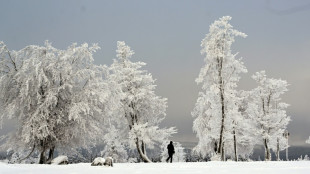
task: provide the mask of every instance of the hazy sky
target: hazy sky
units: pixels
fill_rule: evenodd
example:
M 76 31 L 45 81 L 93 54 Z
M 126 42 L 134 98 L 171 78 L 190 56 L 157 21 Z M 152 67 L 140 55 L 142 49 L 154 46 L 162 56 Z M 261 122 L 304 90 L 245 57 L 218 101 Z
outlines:
M 172 138 L 178 141 L 197 141 L 192 130 L 193 119 L 190 114 L 196 101 L 200 88 L 194 81 L 203 65 L 203 57 L 200 53 L 200 42 L 208 32 L 211 23 L 221 17 L 227 15 L 232 16 L 231 24 L 237 29 L 249 35 L 246 39 L 237 39 L 233 46 L 233 52 L 239 52 L 249 72 L 241 77 L 240 89 L 249 90 L 257 86 L 251 78 L 252 73 L 262 70 L 266 70 L 267 76 L 286 80 L 290 83 L 289 90 L 282 99 L 291 105 L 287 111 L 292 119 L 288 129 L 291 134 L 290 145 L 306 145 L 305 140 L 310 136 L 310 95 L 309 91 L 310 85 L 310 2 L 305 0 L 259 1 L 249 0 L 239 1 L 223 0 L 219 1 L 195 0 L 153 0 L 127 1 L 123 0 L 95 1 L 52 0 L 48 1 L 34 0 L 30 1 L 0 0 L 0 40 L 4 41 L 10 49 L 17 50 L 31 44 L 43 45 L 45 40 L 52 42 L 54 47 L 64 49 L 72 43 L 99 43 L 102 49 L 95 54 L 96 63 L 110 65 L 115 57 L 116 42 L 123 39 L 136 53 L 132 61 L 142 61 L 147 63 L 146 69 L 157 79 L 157 94 L 168 98 L 168 104 L 167 117 L 161 126 L 176 126 L 180 132 Z M 1 133 L 8 129 L 12 125 L 7 123 Z

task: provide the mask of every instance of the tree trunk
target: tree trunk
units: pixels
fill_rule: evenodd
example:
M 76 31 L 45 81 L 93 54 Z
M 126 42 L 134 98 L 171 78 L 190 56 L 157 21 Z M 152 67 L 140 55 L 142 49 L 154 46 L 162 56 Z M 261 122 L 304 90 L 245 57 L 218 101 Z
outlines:
M 223 142 L 222 148 L 221 159 L 222 161 L 226 161 L 225 147 L 225 143 Z
M 47 163 L 52 163 L 50 162 L 54 159 L 53 158 L 55 147 L 51 147 L 53 148 L 50 148 L 49 155 L 48 156 Z
M 43 149 L 40 153 L 39 164 L 46 164 L 46 160 L 45 153 L 46 149 L 44 147 Z
M 223 140 L 225 117 L 225 109 L 224 94 L 224 90 L 223 83 L 222 74 L 223 58 L 219 58 L 217 59 L 219 68 L 218 70 L 219 84 L 220 95 L 221 105 L 221 116 L 222 116 L 220 132 L 219 145 L 218 152 L 221 156 L 221 160 L 224 161 L 223 148 Z
M 289 161 L 288 156 L 288 148 L 286 148 L 286 161 Z
M 268 140 L 266 139 L 264 139 L 265 154 L 265 161 L 271 161 L 271 157 L 270 150 L 268 146 Z
M 214 146 L 214 152 L 217 153 L 218 146 L 217 141 L 215 141 Z
M 279 138 L 277 138 L 277 145 L 276 156 L 276 160 L 279 161 L 280 161 L 280 151 L 279 142 Z
M 146 146 L 143 140 L 141 143 L 141 149 L 143 154 L 146 155 L 147 155 L 146 152 Z
M 221 108 L 222 115 L 221 113 L 222 117 L 221 126 L 220 133 L 219 146 L 218 150 L 218 154 L 222 155 L 221 156 L 221 160 L 224 161 L 223 148 L 223 139 L 224 129 L 225 113 L 224 98 L 223 90 L 221 89 L 221 98 L 222 110 Z M 221 87 L 222 88 L 222 85 L 220 85 Z
M 235 161 L 237 162 L 238 161 L 237 148 L 236 135 L 235 129 L 233 132 L 234 138 L 234 149 Z
M 136 143 L 135 143 L 139 154 L 143 161 L 149 163 L 153 162 L 143 153 L 141 148 L 139 144 L 139 140 L 140 139 L 136 138 Z
M 288 156 L 288 149 L 289 145 L 288 147 L 289 143 L 288 145 L 289 132 L 286 130 L 284 134 L 286 138 L 286 161 L 289 161 Z

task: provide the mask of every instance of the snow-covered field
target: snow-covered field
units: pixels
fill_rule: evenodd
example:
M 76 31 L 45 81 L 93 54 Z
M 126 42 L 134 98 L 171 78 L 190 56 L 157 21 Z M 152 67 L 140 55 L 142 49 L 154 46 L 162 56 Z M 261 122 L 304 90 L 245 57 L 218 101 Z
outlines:
M 242 174 L 310 174 L 310 162 L 306 161 L 295 161 L 293 162 L 211 162 L 189 163 L 126 163 L 114 164 L 114 167 L 92 166 L 88 163 L 72 164 L 60 166 L 52 165 L 24 164 L 10 164 L 0 163 L 0 174 L 42 174 L 40 173 L 49 174 L 51 173 L 56 174 L 97 174 L 101 173 L 116 174 L 182 174 L 229 174 L 235 173 Z

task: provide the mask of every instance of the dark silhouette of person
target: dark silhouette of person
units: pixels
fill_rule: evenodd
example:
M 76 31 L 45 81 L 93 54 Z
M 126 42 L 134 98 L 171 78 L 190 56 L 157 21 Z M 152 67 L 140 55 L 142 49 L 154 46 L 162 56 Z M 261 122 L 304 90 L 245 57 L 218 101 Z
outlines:
M 172 163 L 173 155 L 175 152 L 174 148 L 173 143 L 171 140 L 169 145 L 168 143 L 167 150 L 168 148 L 168 154 L 169 156 L 166 160 L 166 162 L 168 162 L 170 158 L 170 163 Z

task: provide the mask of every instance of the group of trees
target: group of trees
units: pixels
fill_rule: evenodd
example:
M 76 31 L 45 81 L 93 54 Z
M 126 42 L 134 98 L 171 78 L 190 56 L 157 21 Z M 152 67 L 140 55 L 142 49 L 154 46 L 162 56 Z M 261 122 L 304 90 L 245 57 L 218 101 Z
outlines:
M 129 59 L 135 53 L 123 42 L 117 42 L 117 58 L 111 66 L 95 65 L 93 55 L 99 48 L 96 44 L 89 46 L 85 43 L 80 46 L 73 44 L 64 50 L 56 49 L 47 41 L 44 46 L 30 45 L 18 51 L 10 51 L 2 41 L 0 47 L 0 71 L 1 124 L 4 119 L 16 119 L 17 129 L 13 134 L 6 136 L 7 141 L 4 146 L 16 149 L 30 149 L 30 154 L 34 151 L 39 152 L 39 164 L 49 163 L 53 159 L 55 148 L 59 151 L 69 151 L 75 148 L 88 147 L 103 141 L 105 144 L 104 155 L 113 156 L 117 161 L 121 162 L 127 159 L 127 152 L 128 148 L 137 150 L 142 160 L 146 162 L 151 162 L 146 153 L 146 148 L 152 149 L 155 144 L 165 143 L 172 134 L 177 132 L 174 127 L 166 129 L 158 128 L 159 124 L 164 120 L 167 104 L 166 99 L 155 94 L 155 81 L 149 73 L 141 69 L 146 64 L 142 62 L 133 62 Z
M 248 72 L 241 59 L 236 58 L 237 54 L 231 53 L 231 46 L 234 41 L 236 36 L 247 37 L 245 34 L 234 29 L 229 23 L 232 17 L 224 16 L 210 25 L 209 32 L 203 40 L 201 44 L 202 48 L 201 53 L 206 55 L 205 60 L 205 65 L 201 70 L 196 82 L 202 85 L 202 92 L 200 92 L 194 109 L 191 114 L 195 119 L 193 125 L 193 129 L 197 134 L 199 140 L 198 144 L 194 149 L 195 153 L 200 153 L 203 157 L 208 156 L 214 159 L 222 160 L 226 160 L 226 154 L 238 162 L 238 157 L 247 158 L 253 151 L 255 144 L 262 144 L 265 148 L 265 160 L 271 160 L 270 148 L 276 152 L 277 160 L 279 160 L 279 151 L 287 147 L 284 134 L 290 119 L 285 110 L 288 106 L 288 104 L 281 102 L 281 95 L 287 91 L 288 84 L 285 80 L 269 78 L 266 77 L 265 71 L 255 73 L 252 77 L 257 83 L 258 87 L 250 91 L 241 91 L 237 89 L 240 74 Z
M 105 145 L 102 154 L 114 157 L 115 161 L 124 162 L 128 157 L 128 149 L 135 149 L 143 162 L 151 162 L 147 155 L 147 148 L 152 149 L 156 146 L 162 148 L 162 158 L 165 158 L 167 144 L 169 137 L 176 132 L 176 128 L 159 128 L 159 124 L 164 120 L 168 100 L 155 94 L 155 81 L 151 75 L 141 68 L 146 64 L 142 62 L 132 62 L 131 58 L 134 53 L 124 42 L 117 42 L 116 58 L 111 66 L 101 65 L 94 65 L 93 54 L 100 48 L 95 44 L 91 46 L 73 44 L 64 50 L 56 49 L 47 41 L 44 46 L 30 45 L 18 51 L 10 51 L 4 43 L 0 41 L 0 88 L 1 124 L 4 119 L 15 119 L 17 124 L 17 130 L 12 134 L 7 136 L 6 146 L 20 150 L 30 149 L 30 154 L 34 151 L 39 152 L 39 163 L 49 163 L 53 157 L 55 149 L 59 151 L 71 150 L 72 148 L 87 147 L 103 141 Z M 239 157 L 248 158 L 256 144 L 262 144 L 265 148 L 265 160 L 271 160 L 271 149 L 275 150 L 278 160 L 280 150 L 287 147 L 283 135 L 290 120 L 285 111 L 289 104 L 281 102 L 281 95 L 287 91 L 287 82 L 280 79 L 267 78 L 264 71 L 256 73 L 252 76 L 259 86 L 250 91 L 242 91 L 237 89 L 241 74 L 248 72 L 241 59 L 237 59 L 237 54 L 231 53 L 231 46 L 237 36 L 246 37 L 244 33 L 235 30 L 229 23 L 231 17 L 225 16 L 211 24 L 209 32 L 201 43 L 202 48 L 201 53 L 206 55 L 205 64 L 195 82 L 202 85 L 202 92 L 200 92 L 192 115 L 195 119 L 193 125 L 193 129 L 197 134 L 199 140 L 198 145 L 193 149 L 195 154 L 213 159 L 225 160 L 227 155 L 237 161 Z M 178 160 L 184 160 L 184 151 L 180 143 L 175 143 L 178 153 Z

